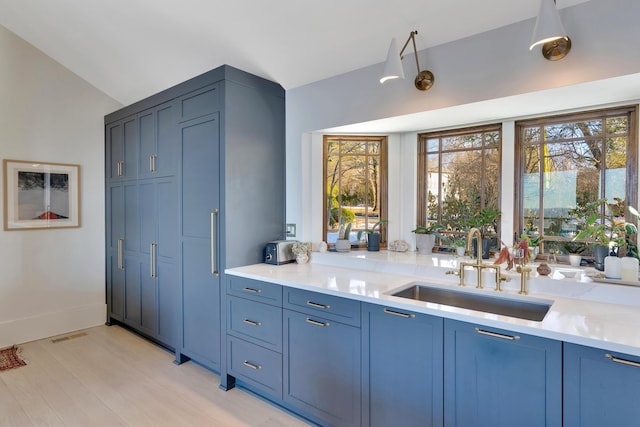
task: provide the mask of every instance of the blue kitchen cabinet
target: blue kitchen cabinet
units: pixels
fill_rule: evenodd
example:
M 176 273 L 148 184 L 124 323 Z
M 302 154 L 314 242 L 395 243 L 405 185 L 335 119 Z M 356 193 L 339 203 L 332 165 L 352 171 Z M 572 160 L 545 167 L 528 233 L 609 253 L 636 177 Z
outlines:
M 554 340 L 446 319 L 444 325 L 444 425 L 450 427 L 521 427 L 562 426 L 562 342 Z
M 250 389 L 274 401 L 282 401 L 283 360 L 282 353 L 282 286 L 250 279 L 227 276 L 227 356 L 228 374 L 234 377 L 237 385 Z
M 150 178 L 172 176 L 177 174 L 179 162 L 179 146 L 176 142 L 178 138 L 177 127 L 176 109 L 173 102 L 168 102 L 159 106 L 148 109 L 138 114 L 139 142 L 139 162 L 138 166 L 139 178 Z
M 168 245 L 139 237 L 138 264 L 139 290 L 129 297 L 131 319 L 127 320 L 126 312 L 128 283 L 117 274 L 112 274 L 114 257 L 111 249 L 107 256 L 108 281 L 107 285 L 108 303 L 113 306 L 108 321 L 124 319 L 128 325 L 153 338 L 164 340 L 176 330 L 176 362 L 182 362 L 190 358 L 226 378 L 224 326 L 226 295 L 222 286 L 225 268 L 261 262 L 265 242 L 284 238 L 285 206 L 285 186 L 284 89 L 277 84 L 225 65 L 198 76 L 105 116 L 107 183 L 131 180 L 141 185 L 150 180 L 170 180 L 175 183 L 177 194 L 170 204 L 158 200 L 155 220 L 166 211 L 171 213 L 171 220 L 158 228 L 159 234 L 166 230 L 178 237 L 171 242 L 172 255 L 164 258 Z M 143 307 L 153 307 L 163 312 L 167 306 L 171 315 L 155 315 Z M 118 244 L 107 231 L 107 248 Z M 158 278 L 150 277 L 148 272 L 157 270 Z M 177 277 L 177 294 L 171 285 Z M 108 208 L 107 224 L 112 222 Z M 143 222 L 142 233 L 149 234 Z M 119 295 L 124 286 L 124 297 Z
M 106 175 L 107 181 L 118 181 L 136 179 L 138 175 L 138 164 L 139 142 L 138 123 L 137 116 L 134 114 L 106 124 L 105 132 L 106 156 Z
M 404 426 L 443 426 L 443 318 L 382 306 L 368 304 L 363 307 L 362 333 L 363 339 L 363 425 L 373 427 Z
M 220 371 L 221 333 L 222 324 L 220 307 L 221 295 L 221 260 L 220 253 L 222 249 L 220 231 L 220 172 L 217 166 L 220 161 L 219 116 L 215 113 L 181 124 L 182 182 L 182 222 L 181 235 L 184 269 L 182 288 L 183 308 L 181 354 L 198 361 L 213 370 Z
M 283 339 L 284 375 L 283 400 L 295 411 L 322 425 L 333 426 L 361 426 L 361 335 L 359 326 L 354 326 L 334 320 L 335 316 L 348 318 L 354 313 L 360 314 L 360 302 L 339 298 L 348 303 L 345 312 L 330 312 L 333 308 L 332 302 L 338 298 L 309 292 L 306 299 L 309 309 L 288 302 L 290 298 L 285 297 L 285 308 L 283 318 Z M 323 305 L 332 317 L 322 317 L 317 310 Z M 285 293 L 297 293 L 299 290 L 285 289 Z
M 640 357 L 568 343 L 564 343 L 564 427 L 600 427 L 604 426 L 627 427 L 640 425 L 640 405 L 638 401 L 640 394 Z

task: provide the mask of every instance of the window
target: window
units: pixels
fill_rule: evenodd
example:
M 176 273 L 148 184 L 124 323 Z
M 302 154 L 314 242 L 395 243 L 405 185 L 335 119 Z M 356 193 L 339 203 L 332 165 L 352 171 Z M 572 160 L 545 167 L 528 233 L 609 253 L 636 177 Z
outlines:
M 636 106 L 593 111 L 568 115 L 547 117 L 519 122 L 516 125 L 517 139 L 516 151 L 521 157 L 516 167 L 519 184 L 516 188 L 516 230 L 542 237 L 543 251 L 557 250 L 564 253 L 573 251 L 567 248 L 576 244 L 570 242 L 581 229 L 583 221 L 574 213 L 591 202 L 604 198 L 611 202 L 618 198 L 628 205 L 636 206 L 637 196 L 637 150 L 636 121 L 637 110 Z
M 357 238 L 358 231 L 370 229 L 381 219 L 386 219 L 387 205 L 387 138 L 382 136 L 324 136 L 324 208 L 323 233 L 329 245 L 334 244 L 339 234 L 340 219 L 343 218 L 345 223 L 351 222 L 352 226 L 349 238 L 354 246 L 364 246 L 366 237 Z M 381 226 L 381 240 L 383 247 L 386 242 L 386 227 Z
M 463 233 L 472 226 L 477 226 L 474 222 L 481 210 L 487 209 L 499 210 L 500 173 L 501 165 L 500 149 L 501 145 L 501 125 L 488 125 L 486 126 L 422 134 L 418 135 L 418 202 L 417 225 L 424 226 L 433 221 L 443 225 L 452 238 Z M 492 237 L 493 242 L 492 246 L 498 246 L 499 238 L 499 220 L 486 226 L 487 237 Z

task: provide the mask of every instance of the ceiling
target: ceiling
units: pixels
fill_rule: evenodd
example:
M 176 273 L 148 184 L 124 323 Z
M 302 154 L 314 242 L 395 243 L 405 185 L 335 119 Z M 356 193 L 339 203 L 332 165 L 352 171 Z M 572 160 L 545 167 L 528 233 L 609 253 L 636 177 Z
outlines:
M 125 105 L 141 99 L 223 64 L 227 64 L 279 82 L 286 90 L 384 61 L 391 38 L 396 37 L 401 44 L 412 30 L 418 30 L 417 45 L 420 50 L 531 18 L 537 14 L 540 0 L 331 0 L 315 1 L 293 0 L 179 0 L 0 0 L 0 24 L 31 44 L 100 90 Z M 560 9 L 589 0 L 556 0 Z

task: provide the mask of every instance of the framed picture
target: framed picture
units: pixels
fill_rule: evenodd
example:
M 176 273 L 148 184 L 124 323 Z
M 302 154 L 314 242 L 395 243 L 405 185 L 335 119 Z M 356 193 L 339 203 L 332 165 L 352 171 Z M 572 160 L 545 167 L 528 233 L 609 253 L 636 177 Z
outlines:
M 4 230 L 15 230 L 80 227 L 79 197 L 79 165 L 11 160 L 4 159 L 3 163 L 4 167 Z

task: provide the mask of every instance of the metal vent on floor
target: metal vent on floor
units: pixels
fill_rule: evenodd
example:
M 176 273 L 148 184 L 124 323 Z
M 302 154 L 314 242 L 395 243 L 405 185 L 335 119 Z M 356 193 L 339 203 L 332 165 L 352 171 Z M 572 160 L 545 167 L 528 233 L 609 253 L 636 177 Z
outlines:
M 51 341 L 52 343 L 56 343 L 64 341 L 68 341 L 68 340 L 77 338 L 85 336 L 87 336 L 87 332 L 79 332 L 81 333 L 77 333 L 65 336 L 53 338 Z

